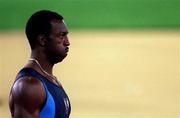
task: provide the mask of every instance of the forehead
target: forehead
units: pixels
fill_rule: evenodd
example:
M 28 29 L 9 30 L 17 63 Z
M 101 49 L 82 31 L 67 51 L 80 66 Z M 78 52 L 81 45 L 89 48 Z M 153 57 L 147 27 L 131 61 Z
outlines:
M 55 32 L 60 33 L 58 32 L 63 32 L 67 33 L 68 31 L 67 27 L 63 19 L 62 21 L 60 20 L 52 20 L 51 23 L 51 32 Z

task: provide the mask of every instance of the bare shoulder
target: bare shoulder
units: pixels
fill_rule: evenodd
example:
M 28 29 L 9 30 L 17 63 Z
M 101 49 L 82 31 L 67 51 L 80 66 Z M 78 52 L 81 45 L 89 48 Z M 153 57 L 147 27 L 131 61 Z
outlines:
M 45 90 L 41 81 L 33 77 L 26 76 L 22 78 L 21 78 L 15 82 L 12 88 L 10 95 L 10 104 L 13 103 L 12 106 L 9 106 L 13 108 L 13 107 L 20 110 L 24 110 L 28 111 L 28 112 L 33 114 L 35 112 L 39 111 L 44 102 L 46 98 L 46 95 Z M 17 112 L 16 110 L 15 112 Z
M 13 86 L 12 91 L 13 95 L 15 98 L 19 98 L 19 96 L 30 97 L 31 99 L 34 98 L 35 100 L 36 96 L 38 98 L 40 97 L 41 99 L 41 94 L 42 96 L 45 92 L 42 82 L 34 77 L 32 77 L 26 76 L 16 81 Z

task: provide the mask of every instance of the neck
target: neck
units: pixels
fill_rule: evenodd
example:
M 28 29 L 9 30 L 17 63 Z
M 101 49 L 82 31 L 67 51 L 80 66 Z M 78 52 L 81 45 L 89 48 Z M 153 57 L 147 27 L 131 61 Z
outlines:
M 50 74 L 43 69 L 38 61 L 35 59 L 30 58 L 29 60 L 32 61 L 36 62 L 35 63 L 39 68 L 45 75 L 49 76 L 47 79 L 49 79 L 49 77 L 51 77 L 51 79 L 50 80 L 55 84 L 60 86 L 61 85 L 57 79 L 56 77 L 51 74 Z
M 34 69 L 46 77 L 55 84 L 60 86 L 62 84 L 60 84 L 55 76 L 54 77 L 52 73 L 53 67 L 54 64 L 50 63 L 50 60 L 49 62 L 47 56 L 43 53 L 42 52 L 44 51 L 39 51 L 35 50 L 37 51 L 32 51 L 31 55 L 30 60 L 26 66 L 24 67 L 29 67 Z
M 30 58 L 33 59 L 37 60 L 40 65 L 41 66 L 43 70 L 52 75 L 53 69 L 54 64 L 50 63 L 51 62 L 47 60 L 49 59 L 44 55 L 41 53 L 33 53 L 32 51 L 31 56 Z M 33 62 L 29 62 L 31 66 L 32 63 Z M 38 67 L 36 67 L 37 65 L 35 67 L 35 69 L 38 69 Z

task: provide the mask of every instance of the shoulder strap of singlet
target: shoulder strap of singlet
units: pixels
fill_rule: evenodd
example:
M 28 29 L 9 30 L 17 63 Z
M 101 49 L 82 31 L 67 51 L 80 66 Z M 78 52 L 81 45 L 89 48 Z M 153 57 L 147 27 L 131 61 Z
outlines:
M 48 90 L 41 76 L 39 74 L 38 75 L 36 71 L 30 68 L 24 68 L 22 69 L 21 69 L 16 77 L 16 78 L 15 82 L 21 78 L 25 76 L 31 76 L 36 78 L 41 81 L 45 89 L 46 95 L 49 95 L 47 94 Z
M 23 70 L 22 68 L 16 77 L 16 81 L 21 78 L 25 76 L 32 76 L 37 78 L 37 79 L 42 81 L 41 77 L 32 69 L 30 68 L 23 68 Z
M 14 81 L 16 81 L 21 78 L 25 76 L 30 76 L 34 77 L 42 82 L 44 87 L 46 88 L 44 89 L 47 89 L 43 79 L 42 80 L 42 76 L 35 71 L 34 69 L 30 68 L 24 68 L 22 69 L 21 69 L 16 77 L 16 80 Z

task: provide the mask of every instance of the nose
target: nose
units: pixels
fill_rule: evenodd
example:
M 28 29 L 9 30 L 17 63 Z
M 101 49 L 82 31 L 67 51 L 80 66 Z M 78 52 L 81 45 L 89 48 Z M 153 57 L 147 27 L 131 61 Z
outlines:
M 70 44 L 68 37 L 66 36 L 64 41 L 64 45 L 67 46 L 71 45 Z

